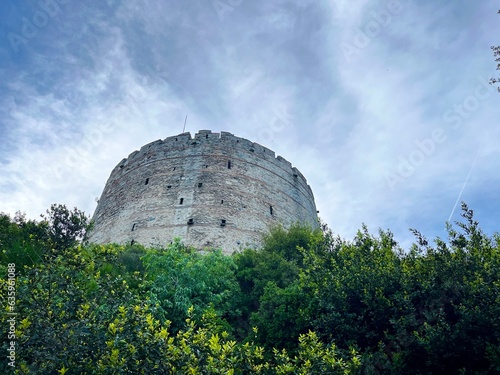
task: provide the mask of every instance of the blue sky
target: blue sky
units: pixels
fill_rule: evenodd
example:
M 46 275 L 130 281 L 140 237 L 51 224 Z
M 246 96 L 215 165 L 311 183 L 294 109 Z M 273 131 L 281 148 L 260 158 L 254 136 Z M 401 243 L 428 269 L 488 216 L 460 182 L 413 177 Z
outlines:
M 498 73 L 490 46 L 500 44 L 500 6 L 495 1 L 420 1 L 274 0 L 106 1 L 44 0 L 40 1 L 4 0 L 0 22 L 0 211 L 12 214 L 19 210 L 35 219 L 53 203 L 62 203 L 92 213 L 112 168 L 123 158 L 146 143 L 182 132 L 185 115 L 189 115 L 186 130 L 194 134 L 197 130 L 227 131 L 269 147 L 298 167 L 308 180 L 314 192 L 321 218 L 338 234 L 350 240 L 364 222 L 374 234 L 379 228 L 390 229 L 405 249 L 413 240 L 408 228 L 417 228 L 429 238 L 444 236 L 445 220 L 459 220 L 460 204 L 453 210 L 458 199 L 468 202 L 485 232 L 498 232 L 500 176 L 500 94 L 487 81 Z

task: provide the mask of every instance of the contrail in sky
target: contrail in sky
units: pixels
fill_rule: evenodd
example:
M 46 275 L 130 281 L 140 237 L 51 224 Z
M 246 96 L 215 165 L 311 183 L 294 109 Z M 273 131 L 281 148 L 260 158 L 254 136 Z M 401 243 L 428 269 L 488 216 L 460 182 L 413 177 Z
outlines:
M 449 223 L 461 198 L 463 192 L 467 184 L 473 170 L 475 166 L 476 162 L 479 152 L 479 150 L 478 150 L 475 156 L 472 167 L 470 169 L 466 179 L 464 183 L 457 199 L 450 215 L 448 219 L 448 221 Z

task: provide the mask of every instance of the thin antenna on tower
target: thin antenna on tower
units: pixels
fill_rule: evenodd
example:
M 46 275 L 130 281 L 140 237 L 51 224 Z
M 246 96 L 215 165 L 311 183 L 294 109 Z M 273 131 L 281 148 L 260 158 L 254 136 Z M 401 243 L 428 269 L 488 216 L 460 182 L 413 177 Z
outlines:
M 186 124 L 187 120 L 187 115 L 186 115 L 183 129 L 183 134 L 185 131 Z

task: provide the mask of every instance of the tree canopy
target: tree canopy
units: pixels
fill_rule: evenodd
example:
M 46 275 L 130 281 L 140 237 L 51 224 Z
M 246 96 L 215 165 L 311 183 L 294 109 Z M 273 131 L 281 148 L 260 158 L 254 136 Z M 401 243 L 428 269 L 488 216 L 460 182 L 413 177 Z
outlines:
M 64 206 L 53 206 L 40 222 L 26 220 L 23 215 L 0 215 L 0 243 L 2 247 L 2 265 L 15 264 L 16 274 L 15 373 L 92 374 L 146 373 L 193 374 L 500 374 L 500 235 L 489 236 L 482 232 L 470 209 L 462 204 L 462 221 L 448 226 L 448 238 L 431 241 L 414 228 L 415 244 L 409 249 L 401 249 L 390 231 L 380 231 L 374 236 L 364 225 L 351 241 L 334 236 L 327 226 L 315 231 L 297 224 L 288 229 L 275 228 L 265 237 L 261 250 L 249 249 L 227 256 L 219 249 L 201 253 L 177 241 L 163 248 L 145 248 L 140 245 L 98 245 L 81 243 L 88 220 L 79 210 L 68 211 Z M 2 290 L 0 302 L 7 307 L 10 281 L 6 267 L 1 276 Z M 3 313 L 1 346 L 7 351 L 12 341 L 7 335 L 9 315 Z M 0 364 L 1 374 L 13 369 L 4 359 Z

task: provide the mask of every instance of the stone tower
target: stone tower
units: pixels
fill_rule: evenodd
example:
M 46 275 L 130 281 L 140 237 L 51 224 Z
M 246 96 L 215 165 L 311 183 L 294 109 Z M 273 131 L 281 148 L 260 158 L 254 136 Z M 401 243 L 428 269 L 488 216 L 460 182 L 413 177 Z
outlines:
M 199 249 L 210 247 L 222 248 L 224 252 L 230 253 L 243 247 L 254 247 L 259 245 L 262 236 L 270 227 L 280 224 L 287 227 L 296 222 L 309 225 L 314 228 L 318 227 L 317 212 L 312 191 L 303 175 L 286 160 L 269 149 L 258 144 L 226 132 L 216 133 L 203 129 L 192 138 L 189 132 L 153 142 L 132 153 L 114 168 L 106 184 L 93 216 L 94 227 L 88 237 L 91 243 L 140 243 L 144 245 L 166 245 L 176 237 L 181 237 L 184 243 Z

